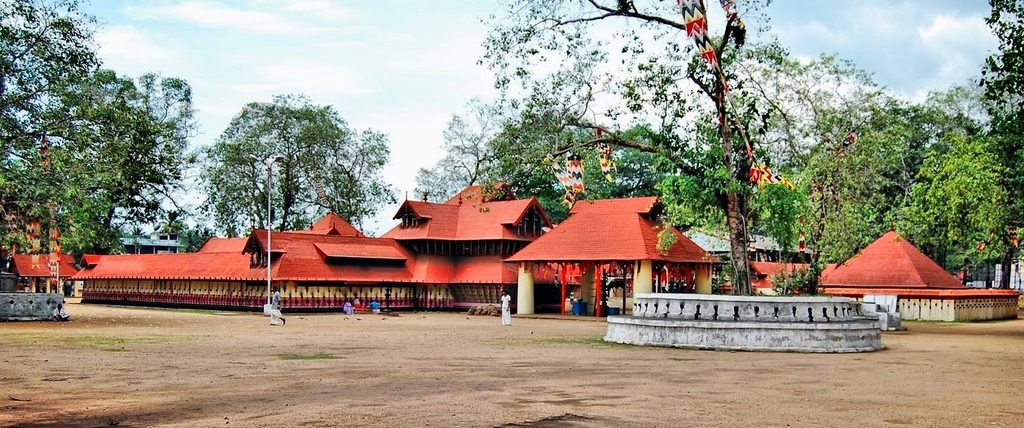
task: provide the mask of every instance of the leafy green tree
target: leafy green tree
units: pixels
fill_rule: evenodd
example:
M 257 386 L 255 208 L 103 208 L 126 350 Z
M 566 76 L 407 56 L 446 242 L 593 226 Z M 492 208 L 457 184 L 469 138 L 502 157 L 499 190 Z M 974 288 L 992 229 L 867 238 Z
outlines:
M 984 96 L 991 119 L 990 137 L 994 143 L 995 152 L 998 160 L 1004 169 L 1001 184 L 1009 202 L 1007 225 L 1024 229 L 1024 163 L 1024 2 L 1017 0 L 990 0 L 991 12 L 986 21 L 999 40 L 999 50 L 988 57 L 982 71 L 981 83 L 984 87 Z M 1003 245 L 1004 250 L 1000 257 L 1003 272 L 1008 272 L 1012 263 L 1020 257 L 1020 249 L 1012 245 Z M 1009 243 L 1009 237 L 1004 228 L 995 232 L 1001 242 Z M 1009 275 L 1003 274 L 1001 288 L 1009 287 Z
M 336 212 L 357 224 L 364 218 L 373 215 L 382 204 L 395 201 L 392 190 L 382 179 L 381 172 L 389 157 L 386 135 L 372 131 L 354 132 L 332 107 L 314 105 L 304 96 L 276 96 L 270 103 L 253 102 L 245 106 L 213 145 L 205 150 L 204 176 L 209 208 L 217 227 L 232 236 L 245 233 L 249 228 L 265 228 L 268 193 L 273 200 L 277 229 L 284 230 L 303 228 L 326 211 Z M 273 187 L 268 189 L 268 166 L 273 168 Z

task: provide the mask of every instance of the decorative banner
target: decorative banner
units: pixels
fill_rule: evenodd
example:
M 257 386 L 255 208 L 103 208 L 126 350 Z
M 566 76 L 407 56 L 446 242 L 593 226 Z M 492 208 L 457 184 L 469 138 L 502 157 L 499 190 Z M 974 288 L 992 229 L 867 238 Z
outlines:
M 1009 239 L 1011 244 L 1015 247 L 1019 247 L 1020 238 L 1017 226 L 1010 226 L 1008 229 Z
M 49 232 L 50 238 L 49 244 L 50 254 L 50 261 L 59 263 L 61 251 L 60 241 L 61 235 L 57 227 L 51 227 Z
M 550 163 L 553 170 L 559 183 L 565 188 L 571 188 L 571 180 L 569 174 L 563 167 L 563 166 L 556 162 L 554 160 L 550 155 L 547 155 L 547 162 Z
M 806 237 L 804 232 L 800 230 L 798 244 L 798 248 L 799 252 L 804 253 L 806 252 Z
M 600 165 L 602 173 L 608 182 L 610 183 L 614 181 L 614 172 L 617 172 L 616 166 L 612 157 L 612 148 L 609 144 L 600 143 L 598 147 L 600 151 Z
M 577 194 L 585 192 L 585 184 L 583 181 L 583 173 L 584 169 L 583 165 L 582 158 L 573 153 L 570 153 L 567 158 L 566 170 L 568 171 L 571 184 L 570 187 L 573 193 Z
M 762 187 L 767 184 L 778 184 L 783 185 L 793 191 L 796 187 L 795 183 L 784 177 L 775 173 L 766 165 L 762 165 L 755 167 L 751 167 L 749 175 L 749 179 L 751 183 L 755 183 L 759 186 Z
M 681 9 L 687 34 L 687 36 L 692 38 L 699 51 L 702 58 L 714 69 L 718 69 L 718 60 L 714 45 L 710 39 L 708 33 L 708 25 L 706 17 L 706 10 L 703 0 L 677 0 L 677 3 Z
M 984 251 L 986 244 L 985 242 L 979 242 L 976 246 L 977 251 L 980 252 Z

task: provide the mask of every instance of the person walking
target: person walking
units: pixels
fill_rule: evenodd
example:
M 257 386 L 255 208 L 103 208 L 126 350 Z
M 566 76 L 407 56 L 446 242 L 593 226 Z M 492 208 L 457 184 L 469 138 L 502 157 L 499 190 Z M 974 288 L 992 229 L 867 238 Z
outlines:
M 511 298 L 506 291 L 502 293 L 501 300 L 501 322 L 503 326 L 511 326 L 511 319 L 510 306 Z
M 278 288 L 274 286 L 273 293 L 271 299 L 271 309 L 270 314 L 271 318 L 270 325 L 282 325 L 286 324 L 286 319 L 282 316 L 281 307 L 281 294 Z

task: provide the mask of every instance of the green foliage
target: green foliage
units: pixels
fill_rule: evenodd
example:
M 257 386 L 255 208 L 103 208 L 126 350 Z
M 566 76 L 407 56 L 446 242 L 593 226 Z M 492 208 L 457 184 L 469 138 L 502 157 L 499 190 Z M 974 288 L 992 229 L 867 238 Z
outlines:
M 790 270 L 785 270 L 772 277 L 772 289 L 775 294 L 781 296 L 812 296 L 818 294 L 819 277 L 821 271 L 813 263 L 810 268 Z
M 206 162 L 204 173 L 209 209 L 218 228 L 233 236 L 246 233 L 252 228 L 264 228 L 267 223 L 267 197 L 271 195 L 276 214 L 277 230 L 302 229 L 326 211 L 332 211 L 357 224 L 364 218 L 373 215 L 382 204 L 395 201 L 392 190 L 382 179 L 381 172 L 390 155 L 386 136 L 375 131 L 353 131 L 332 107 L 312 105 L 307 98 L 300 96 L 279 96 L 269 103 L 250 103 L 236 116 L 214 144 L 204 151 Z M 269 161 L 273 159 L 273 188 L 268 192 L 267 184 Z M 325 192 L 322 199 L 316 190 L 321 184 Z
M 1009 213 L 1007 196 L 1000 185 L 1005 171 L 999 160 L 993 143 L 987 139 L 970 138 L 962 136 L 950 136 L 945 140 L 949 148 L 946 152 L 933 151 L 924 162 L 919 173 L 920 181 L 912 187 L 913 202 L 906 210 L 903 228 L 909 237 L 916 243 L 930 249 L 941 249 L 949 254 L 947 268 L 959 269 L 965 267 L 962 261 L 973 259 L 974 263 L 997 260 L 1010 244 L 996 234 L 1005 230 Z M 976 245 L 980 242 L 988 242 L 982 254 L 977 254 Z

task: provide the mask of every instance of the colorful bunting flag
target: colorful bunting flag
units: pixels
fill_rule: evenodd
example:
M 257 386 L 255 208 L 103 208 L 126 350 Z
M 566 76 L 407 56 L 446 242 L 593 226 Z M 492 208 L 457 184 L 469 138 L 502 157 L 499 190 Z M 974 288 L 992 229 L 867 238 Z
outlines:
M 1014 247 L 1019 247 L 1020 237 L 1018 233 L 1018 228 L 1015 226 L 1010 226 L 1008 231 L 1010 242 Z
M 680 8 L 684 19 L 684 23 L 688 37 L 692 38 L 700 53 L 701 57 L 711 65 L 713 69 L 718 69 L 718 63 L 717 54 L 711 41 L 708 32 L 708 25 L 706 15 L 706 10 L 703 0 L 677 0 L 677 4 Z
M 611 146 L 607 144 L 602 143 L 598 145 L 600 153 L 600 165 L 602 173 L 609 183 L 614 182 L 614 173 L 617 169 L 612 156 L 613 151 Z
M 766 165 L 759 166 L 752 166 L 749 173 L 749 179 L 751 183 L 754 183 L 761 187 L 767 184 L 779 184 L 785 186 L 791 190 L 796 189 L 796 184 L 787 178 L 775 173 Z
M 570 153 L 567 159 L 566 171 L 568 171 L 571 183 L 570 187 L 573 192 L 577 194 L 585 192 L 585 184 L 583 180 L 583 174 L 584 170 L 582 158 L 574 153 Z

